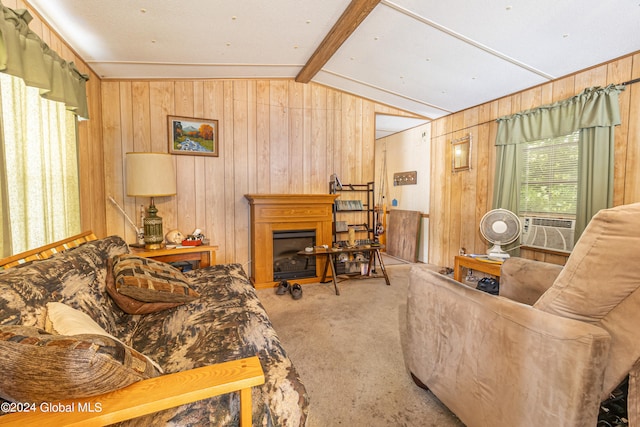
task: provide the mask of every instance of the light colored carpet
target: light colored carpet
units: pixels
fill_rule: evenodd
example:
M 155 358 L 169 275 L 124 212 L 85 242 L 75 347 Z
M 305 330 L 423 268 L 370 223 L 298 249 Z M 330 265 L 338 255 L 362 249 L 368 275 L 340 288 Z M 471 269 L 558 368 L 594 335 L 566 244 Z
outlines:
M 385 266 L 395 265 L 402 264 L 410 264 L 410 262 L 393 256 L 388 255 L 384 252 L 381 252 L 381 253 Z
M 464 426 L 461 422 L 429 392 L 416 386 L 412 380 L 405 363 L 406 335 L 406 313 L 407 277 L 411 264 L 387 265 L 391 286 L 387 286 L 383 279 L 349 280 L 338 283 L 341 295 L 336 297 L 332 283 L 303 285 L 303 298 L 295 301 L 289 295 L 277 296 L 274 289 L 261 289 L 258 293 L 283 344 L 298 371 L 310 397 L 310 410 L 307 427 L 353 426 Z

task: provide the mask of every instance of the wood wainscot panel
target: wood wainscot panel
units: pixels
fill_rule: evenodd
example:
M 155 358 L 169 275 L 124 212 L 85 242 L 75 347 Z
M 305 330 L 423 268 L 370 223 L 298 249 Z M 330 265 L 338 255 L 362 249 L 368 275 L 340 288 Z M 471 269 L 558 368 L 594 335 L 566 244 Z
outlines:
M 315 230 L 316 245 L 332 245 L 332 206 L 337 195 L 328 194 L 300 195 L 272 194 L 248 194 L 244 197 L 249 200 L 250 208 L 251 238 L 251 278 L 256 288 L 266 288 L 275 286 L 273 266 L 273 232 L 287 230 Z M 322 273 L 324 266 L 324 260 L 316 264 L 316 277 L 294 279 L 299 284 L 317 282 Z

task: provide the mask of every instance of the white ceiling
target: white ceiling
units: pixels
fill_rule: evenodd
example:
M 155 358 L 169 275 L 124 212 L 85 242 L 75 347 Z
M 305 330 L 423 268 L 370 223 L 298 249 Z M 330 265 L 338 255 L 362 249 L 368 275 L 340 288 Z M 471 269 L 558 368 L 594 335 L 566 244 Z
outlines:
M 312 81 L 362 96 L 433 119 L 498 98 L 636 51 L 640 50 L 640 2 L 636 0 L 382 0 L 315 77 Z M 348 0 L 27 0 L 98 74 L 105 78 L 229 78 L 235 77 L 294 78 L 299 72 L 349 4 Z

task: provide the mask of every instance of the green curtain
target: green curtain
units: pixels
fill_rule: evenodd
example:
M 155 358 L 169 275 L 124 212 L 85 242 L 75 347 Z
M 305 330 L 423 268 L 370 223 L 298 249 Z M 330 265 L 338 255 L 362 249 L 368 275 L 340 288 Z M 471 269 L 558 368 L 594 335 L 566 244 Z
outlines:
M 609 127 L 594 127 L 581 130 L 580 135 L 578 172 L 578 202 L 576 220 L 576 239 L 586 227 L 593 215 L 602 209 L 613 207 L 614 173 L 614 126 Z
M 64 103 L 67 108 L 82 118 L 89 119 L 86 95 L 86 83 L 88 76 L 79 72 L 73 62 L 65 61 L 35 34 L 28 26 L 33 17 L 25 9 L 11 10 L 0 3 L 0 71 L 23 79 L 26 85 L 38 88 L 42 97 L 53 101 Z
M 515 114 L 499 118 L 496 141 L 497 155 L 493 202 L 493 207 L 507 209 L 518 213 L 519 172 L 519 162 L 518 145 L 522 143 L 561 136 L 580 130 L 579 157 L 579 174 L 576 229 L 575 234 L 576 241 L 592 217 L 598 210 L 612 206 L 613 200 L 614 156 L 614 127 L 620 124 L 620 117 L 618 96 L 625 86 L 616 85 L 588 88 L 572 98 Z
M 511 144 L 509 145 L 503 145 L 498 147 L 496 161 L 496 174 L 494 184 L 494 193 L 493 202 L 494 208 L 500 207 L 515 212 L 519 212 L 519 180 L 520 174 L 518 173 L 521 169 L 521 157 L 518 153 L 517 145 Z

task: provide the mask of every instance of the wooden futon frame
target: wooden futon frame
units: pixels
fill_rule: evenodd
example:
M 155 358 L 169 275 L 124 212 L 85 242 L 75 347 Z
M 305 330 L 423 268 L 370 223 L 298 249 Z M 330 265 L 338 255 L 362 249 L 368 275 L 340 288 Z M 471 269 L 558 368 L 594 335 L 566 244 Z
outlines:
M 252 411 L 251 388 L 265 383 L 264 374 L 259 360 L 256 356 L 203 367 L 140 381 L 118 390 L 104 394 L 83 399 L 63 400 L 58 403 L 62 405 L 74 404 L 76 408 L 102 408 L 99 412 L 78 411 L 53 413 L 40 411 L 40 405 L 35 405 L 36 412 L 22 412 L 0 416 L 0 425 L 10 425 L 31 426 L 54 425 L 94 426 L 111 424 L 226 393 L 240 391 L 240 426 L 245 427 L 252 426 Z M 0 260 L 0 269 L 5 269 L 28 261 L 49 258 L 54 254 L 75 247 L 87 241 L 96 240 L 96 236 L 90 231 L 48 245 Z

